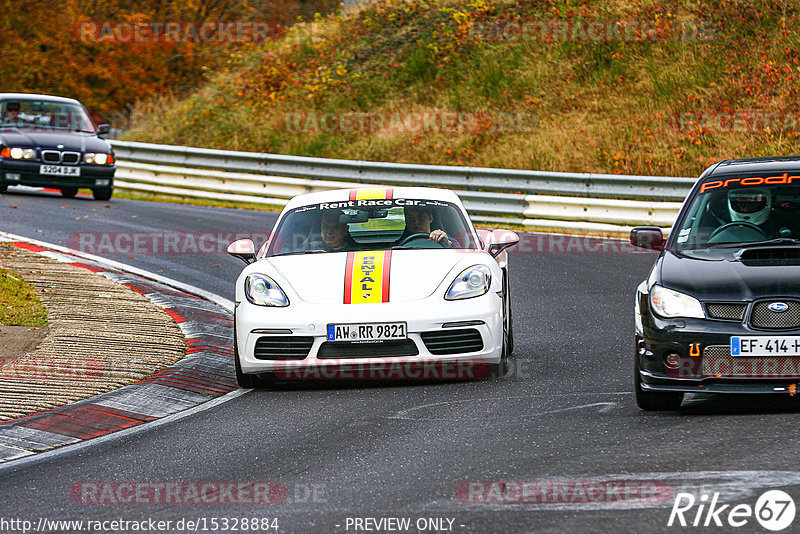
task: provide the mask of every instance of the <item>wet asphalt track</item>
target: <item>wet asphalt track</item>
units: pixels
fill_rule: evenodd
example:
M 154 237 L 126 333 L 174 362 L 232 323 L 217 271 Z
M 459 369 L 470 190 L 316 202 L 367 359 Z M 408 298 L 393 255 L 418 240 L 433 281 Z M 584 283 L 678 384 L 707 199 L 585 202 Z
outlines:
M 465 481 L 556 481 L 617 480 L 656 481 L 675 491 L 723 491 L 729 502 L 754 504 L 760 492 L 782 486 L 796 499 L 800 498 L 799 442 L 795 428 L 800 404 L 789 398 L 689 397 L 680 413 L 646 414 L 638 410 L 632 396 L 632 294 L 655 258 L 651 253 L 511 253 L 511 270 L 516 347 L 511 374 L 500 380 L 419 385 L 334 384 L 253 392 L 177 422 L 22 467 L 0 470 L 0 518 L 103 519 L 277 517 L 281 532 L 346 532 L 347 517 L 396 517 L 453 519 L 452 532 L 604 532 L 665 530 L 672 501 L 640 507 L 617 502 L 600 506 L 573 504 L 487 504 L 463 502 L 455 491 Z M 38 193 L 0 195 L 0 230 L 71 246 L 80 232 L 267 232 L 276 214 L 113 199 L 109 203 Z M 251 505 L 79 504 L 70 499 L 69 488 L 78 482 L 151 482 L 279 482 L 289 490 L 283 504 L 257 507 Z M 154 255 L 145 253 L 106 256 L 189 283 L 231 299 L 241 263 L 223 253 Z M 752 518 L 744 531 L 757 530 Z

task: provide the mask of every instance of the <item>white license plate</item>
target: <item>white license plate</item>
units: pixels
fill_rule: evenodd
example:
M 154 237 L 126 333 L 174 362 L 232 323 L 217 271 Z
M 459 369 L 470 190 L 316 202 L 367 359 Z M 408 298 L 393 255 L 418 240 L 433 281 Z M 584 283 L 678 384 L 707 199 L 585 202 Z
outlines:
M 65 176 L 73 176 L 80 177 L 80 167 L 74 167 L 51 165 L 40 165 L 40 174 L 44 175 Z
M 731 336 L 731 356 L 800 356 L 800 336 L 753 336 L 751 337 Z
M 327 341 L 369 341 L 402 340 L 407 339 L 407 327 L 405 322 L 394 322 L 390 323 L 367 323 L 345 324 L 329 324 L 327 327 Z

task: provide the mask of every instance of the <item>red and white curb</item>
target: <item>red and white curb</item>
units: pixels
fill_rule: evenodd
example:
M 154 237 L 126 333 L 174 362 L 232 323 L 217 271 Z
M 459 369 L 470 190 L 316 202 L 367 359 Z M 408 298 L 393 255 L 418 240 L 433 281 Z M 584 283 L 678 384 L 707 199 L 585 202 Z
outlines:
M 56 408 L 0 424 L 0 463 L 23 458 L 58 447 L 77 443 L 152 422 L 188 410 L 194 413 L 202 405 L 217 398 L 216 405 L 237 389 L 233 358 L 233 332 L 232 303 L 208 292 L 135 268 L 55 245 L 0 232 L 0 240 L 100 274 L 141 294 L 160 307 L 174 319 L 186 338 L 187 356 L 173 365 L 140 382 L 63 407 Z

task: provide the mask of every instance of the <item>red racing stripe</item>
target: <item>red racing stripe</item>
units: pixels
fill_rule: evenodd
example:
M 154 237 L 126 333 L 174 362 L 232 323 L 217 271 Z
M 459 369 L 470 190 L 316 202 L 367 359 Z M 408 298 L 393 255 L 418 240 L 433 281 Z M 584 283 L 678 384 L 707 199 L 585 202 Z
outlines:
M 346 264 L 345 276 L 344 289 L 344 304 L 351 304 L 352 287 L 353 277 L 353 267 L 355 256 L 355 252 L 348 252 Z
M 384 303 L 389 302 L 390 272 L 391 270 L 391 258 L 392 252 L 388 250 L 384 252 L 383 272 L 382 283 L 382 302 Z M 388 194 L 386 198 L 390 198 Z

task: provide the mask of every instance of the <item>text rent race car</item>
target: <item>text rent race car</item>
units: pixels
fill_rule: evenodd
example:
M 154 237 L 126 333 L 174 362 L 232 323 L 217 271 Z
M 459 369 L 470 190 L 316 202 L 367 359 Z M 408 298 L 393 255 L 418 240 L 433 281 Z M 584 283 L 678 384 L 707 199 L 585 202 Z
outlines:
M 640 408 L 647 410 L 677 410 L 685 392 L 795 394 L 800 377 L 800 157 L 724 161 L 705 170 L 686 200 L 666 244 L 659 228 L 641 227 L 633 229 L 630 241 L 635 245 L 662 250 L 647 280 L 638 287 L 636 302 L 635 393 Z
M 90 188 L 96 200 L 106 200 L 111 199 L 115 169 L 113 152 L 109 143 L 100 136 L 109 133 L 109 125 L 100 125 L 97 129 L 82 105 L 76 100 L 52 96 L 28 94 L 0 93 L 0 193 L 5 192 L 9 185 L 22 185 L 60 189 L 63 196 L 74 197 L 79 188 Z
M 480 239 L 458 197 L 449 190 L 420 188 L 331 190 L 294 197 L 283 210 L 269 239 L 257 254 L 250 239 L 233 242 L 228 251 L 248 263 L 236 282 L 235 343 L 237 380 L 242 387 L 257 387 L 277 378 L 427 379 L 476 377 L 484 368 L 483 377 L 505 372 L 508 354 L 513 348 L 507 258 L 504 250 L 518 242 L 518 236 L 510 231 L 484 232 Z

